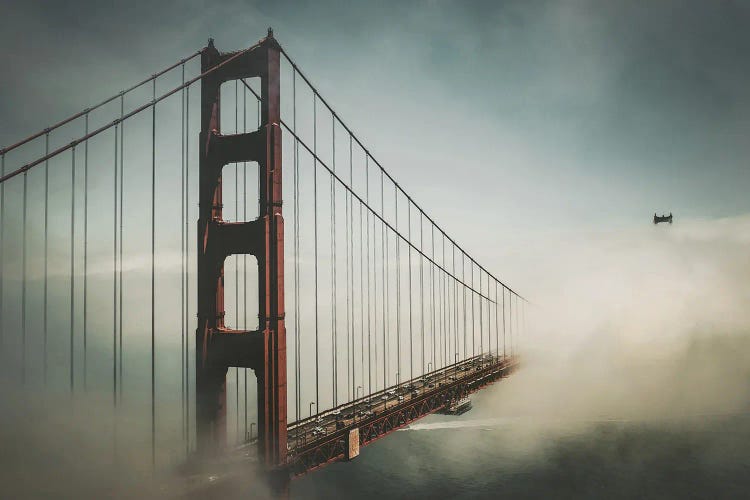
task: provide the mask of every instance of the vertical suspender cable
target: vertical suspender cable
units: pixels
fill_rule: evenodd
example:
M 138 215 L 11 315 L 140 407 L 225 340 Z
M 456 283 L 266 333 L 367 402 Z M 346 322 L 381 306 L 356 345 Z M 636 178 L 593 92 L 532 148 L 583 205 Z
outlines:
M 155 274 L 155 186 L 156 176 L 155 155 L 156 143 L 155 145 L 156 133 L 156 103 L 154 102 L 152 109 L 152 145 L 151 194 L 151 444 L 152 468 L 156 466 L 156 452 L 155 448 L 156 444 L 155 385 Z M 153 99 L 156 100 L 156 78 L 153 81 Z
M 349 205 L 349 189 L 344 190 L 345 198 L 345 216 L 346 270 L 345 276 L 346 280 L 346 321 L 347 355 L 346 359 L 347 363 L 347 389 L 348 401 L 352 400 L 352 389 L 349 378 L 350 376 L 350 363 L 353 358 L 351 350 L 351 339 L 350 310 L 351 306 L 350 295 L 350 245 L 351 239 L 349 219 L 350 214 Z M 351 136 L 350 139 L 350 175 L 349 188 L 351 188 Z
M 360 239 L 359 243 L 360 257 L 360 356 L 361 364 L 360 368 L 361 372 L 360 380 L 362 385 L 364 386 L 364 352 L 365 348 L 364 339 L 364 333 L 365 329 L 364 324 L 364 309 L 365 305 L 364 298 L 364 260 L 363 219 L 362 204 L 360 201 L 359 206 L 359 219 Z M 369 315 L 369 301 L 368 303 L 368 317 Z M 368 256 L 369 254 L 369 247 L 368 249 Z
M 432 242 L 430 245 L 430 255 L 432 259 L 432 263 L 430 265 L 430 316 L 432 323 L 431 333 L 432 341 L 432 369 L 435 370 L 435 322 L 435 275 L 435 224 L 430 222 L 430 231 Z
M 517 333 L 514 323 L 514 309 L 513 304 L 515 296 L 509 292 L 510 306 L 510 316 L 509 320 L 510 324 L 510 342 L 511 356 L 515 356 L 515 336 Z M 517 315 L 517 308 L 515 313 Z
M 457 294 L 458 288 L 458 284 L 455 278 L 457 276 L 456 271 L 456 262 L 455 255 L 456 245 L 452 244 L 452 273 L 454 277 L 453 280 L 453 307 L 454 319 L 453 323 L 454 329 L 454 361 L 458 361 L 458 352 L 459 354 L 458 345 L 458 299 Z
M 519 327 L 518 346 L 520 351 L 520 343 L 521 339 L 525 332 L 524 330 L 525 326 L 525 322 L 524 313 L 525 309 L 523 299 L 520 303 L 519 318 Z
M 234 258 L 235 264 L 235 327 L 239 330 L 239 255 L 235 254 Z M 235 367 L 235 388 L 236 428 L 235 439 L 239 442 L 240 403 L 239 402 L 239 368 Z M 239 166 L 236 162 L 234 165 L 235 177 L 235 220 L 239 222 Z M 239 133 L 238 107 L 239 103 L 239 80 L 235 80 L 235 133 Z
M 421 342 L 422 351 L 421 355 L 422 365 L 422 374 L 424 374 L 426 369 L 425 358 L 424 320 L 424 279 L 423 275 L 424 259 L 423 224 L 423 214 L 420 208 L 419 214 L 420 216 L 420 274 L 420 320 Z
M 24 172 L 23 179 L 23 191 L 22 206 L 23 210 L 22 219 L 22 275 L 21 308 L 21 329 L 22 351 L 21 356 L 22 360 L 21 365 L 21 383 L 25 385 L 26 375 L 26 291 L 27 269 L 26 271 L 27 258 L 26 254 L 27 250 L 27 227 L 27 191 L 28 187 L 27 172 Z
M 333 371 L 332 375 L 333 389 L 333 407 L 337 406 L 337 384 L 338 380 L 337 359 L 337 312 L 336 303 L 337 299 L 336 266 L 336 210 L 334 177 L 329 175 L 330 182 L 331 208 L 331 280 L 332 287 L 331 291 L 332 295 L 331 305 L 332 309 L 332 367 Z M 333 171 L 335 174 L 335 117 L 331 114 L 332 122 L 332 165 Z
M 83 226 L 84 238 L 83 261 L 83 381 L 84 391 L 87 391 L 87 310 L 87 268 L 88 246 L 88 138 L 84 143 L 84 209 L 84 219 Z M 88 135 L 89 127 L 89 115 L 87 111 L 85 115 L 85 134 Z
M 447 263 L 444 263 L 446 306 L 446 329 L 447 333 L 446 338 L 446 365 L 448 366 L 454 363 L 455 356 L 451 357 L 453 345 L 453 310 L 451 296 L 452 280 L 451 273 L 449 273 Z
M 436 366 L 444 367 L 444 346 L 445 326 L 444 315 L 445 311 L 444 306 L 444 289 L 443 287 L 444 279 L 443 267 L 444 261 L 441 261 L 440 265 L 436 265 L 437 289 L 436 304 L 437 330 L 438 334 L 437 343 L 438 349 Z
M 444 270 L 445 268 L 445 234 L 441 230 L 442 236 L 442 254 L 440 276 L 441 298 L 441 342 L 442 346 L 441 353 L 441 366 L 447 366 L 447 326 L 446 317 L 447 313 L 446 308 L 446 274 Z
M 397 377 L 396 383 L 400 384 L 400 377 L 401 369 L 400 365 L 401 357 L 400 316 L 401 289 L 400 282 L 400 269 L 401 265 L 400 256 L 400 239 L 397 234 L 394 237 L 396 244 L 395 255 L 396 269 L 396 286 L 397 290 L 396 297 L 396 321 L 397 343 L 397 361 L 396 366 L 399 377 Z M 397 187 L 394 183 L 395 213 L 395 222 L 396 234 L 398 232 L 398 194 Z
M 456 278 L 454 282 L 454 296 L 455 318 L 455 346 L 456 353 L 459 353 L 459 316 L 461 311 L 459 304 L 458 292 L 460 288 L 457 277 L 458 276 L 455 270 L 455 257 L 454 259 L 454 275 Z M 463 354 L 456 357 L 459 359 L 463 359 Z M 455 244 L 454 246 L 454 252 L 455 250 Z
M 492 348 L 492 336 L 493 324 L 494 322 L 495 332 L 497 329 L 496 316 L 493 321 L 492 309 L 491 288 L 491 283 L 495 282 L 494 278 L 487 273 L 487 304 L 488 326 L 488 351 L 491 355 L 494 352 Z M 495 302 L 497 302 L 497 297 L 495 293 Z M 494 345 L 497 347 L 497 344 Z
M 442 290 L 441 292 L 442 274 L 441 269 L 436 260 L 433 249 L 433 269 L 435 273 L 434 277 L 435 297 L 435 324 L 434 333 L 436 334 L 434 343 L 435 353 L 435 358 L 433 364 L 433 370 L 437 369 L 438 366 L 442 366 Z M 433 242 L 434 240 L 434 225 L 433 227 Z
M 471 330 L 472 336 L 472 356 L 476 356 L 475 341 L 475 328 L 476 324 L 475 311 L 475 302 L 474 279 L 474 263 L 473 259 L 470 259 L 471 273 L 471 295 L 472 326 Z
M 349 224 L 350 232 L 350 264 L 351 268 L 350 272 L 351 308 L 351 324 L 352 364 L 351 368 L 352 372 L 352 399 L 356 398 L 356 344 L 355 337 L 356 333 L 355 314 L 355 291 L 354 287 L 355 279 L 354 275 L 355 273 L 354 258 L 355 243 L 354 238 L 355 234 L 354 227 L 354 200 L 353 191 L 349 194 L 349 214 L 350 220 Z M 354 190 L 353 173 L 353 142 L 351 134 L 349 135 L 350 151 L 350 187 Z
M 484 308 L 481 306 L 484 304 L 484 300 L 482 297 L 482 270 L 480 267 L 479 272 L 479 354 L 484 356 Z
M 315 93 L 313 96 L 313 132 L 314 138 L 313 143 L 313 172 L 314 192 L 313 196 L 314 200 L 314 258 L 315 306 L 315 404 L 316 412 L 320 408 L 319 403 L 319 347 L 318 300 L 318 230 L 317 201 L 317 97 Z
M 372 349 L 371 332 L 371 299 L 370 294 L 371 290 L 370 279 L 370 223 L 369 225 L 370 214 L 367 210 L 366 217 L 367 228 L 366 233 L 367 270 L 367 319 L 368 323 L 367 332 L 368 358 L 368 396 L 372 394 L 372 358 L 371 354 Z M 365 151 L 365 166 L 366 188 L 366 202 L 369 207 L 369 154 Z
M 488 272 L 486 276 L 487 292 L 487 296 L 486 300 L 487 308 L 486 307 L 488 329 L 487 330 L 488 334 L 487 353 L 492 354 L 492 329 L 493 321 L 491 307 L 491 292 L 490 283 L 491 277 Z
M 496 304 L 495 311 L 495 319 L 496 341 L 496 345 L 495 356 L 497 357 L 499 354 L 499 317 L 498 310 L 499 306 L 498 291 L 498 283 L 495 279 L 495 306 Z
M 49 210 L 49 169 L 48 160 L 45 160 L 44 201 L 44 274 L 43 297 L 43 373 L 44 385 L 46 386 L 47 382 L 48 364 L 48 266 L 48 232 Z M 45 157 L 49 152 L 49 132 L 45 132 Z M 2 310 L 0 306 L 0 318 L 2 315 Z M 0 297 L 3 295 L 0 286 Z M 2 274 L 2 269 L 0 269 L 0 277 Z M 0 298 L 0 304 L 2 304 L 2 299 Z M 0 235 L 0 242 L 3 240 Z
M 463 356 L 465 360 L 467 357 L 467 311 L 468 313 L 466 302 L 466 291 L 465 264 L 465 259 L 466 255 L 462 249 L 461 253 L 462 259 L 462 283 L 463 281 L 462 289 L 463 309 L 462 307 L 463 329 Z
M 119 394 L 120 402 L 122 402 L 124 385 L 123 368 L 123 263 L 123 259 L 124 205 L 124 127 L 125 123 L 121 121 L 120 126 L 120 141 L 119 145 L 120 149 L 119 190 L 119 234 L 118 243 L 119 247 L 118 264 L 118 308 L 118 325 L 119 337 L 117 354 L 119 359 L 118 363 L 119 377 Z M 120 102 L 121 120 L 124 114 L 124 95 L 122 93 Z
M 345 255 L 346 271 L 345 276 L 346 286 L 345 290 L 346 296 L 346 349 L 347 353 L 346 360 L 346 376 L 348 401 L 351 401 L 351 386 L 349 378 L 350 374 L 350 362 L 352 358 L 350 340 L 351 329 L 350 324 L 350 296 L 349 281 L 350 277 L 349 272 L 349 261 L 350 257 L 349 250 L 349 243 L 351 240 L 351 235 L 349 231 L 349 190 L 351 187 L 351 181 L 347 187 L 346 185 L 344 190 L 345 216 L 345 240 L 346 246 Z
M 185 358 L 186 354 L 186 316 L 185 312 L 186 304 L 185 274 L 187 271 L 185 263 L 185 251 L 186 229 L 185 222 L 186 218 L 185 207 L 186 186 L 185 185 L 185 145 L 186 141 L 185 132 L 185 92 L 183 88 L 180 95 L 181 101 L 181 175 L 181 252 L 181 295 L 180 299 L 181 311 L 181 346 L 180 350 L 181 354 L 180 376 L 181 382 L 181 415 L 182 435 L 184 440 L 186 434 L 185 403 L 185 374 L 184 367 L 186 362 Z M 182 63 L 181 70 L 182 85 L 185 81 L 185 65 Z
M 445 271 L 445 234 L 441 230 L 442 236 L 442 249 L 441 253 L 442 257 L 441 262 L 440 276 L 441 298 L 441 342 L 442 346 L 441 353 L 441 366 L 447 366 L 447 320 L 446 297 L 446 281 L 447 277 Z
M 508 299 L 509 297 L 509 336 L 510 352 L 511 358 L 514 354 L 513 345 L 513 298 L 509 289 Z
M 186 296 L 185 315 L 186 332 L 185 355 L 185 409 L 186 431 L 185 439 L 186 455 L 190 452 L 190 383 L 189 368 L 190 364 L 189 357 L 189 309 L 190 307 L 188 298 L 190 294 L 189 270 L 190 266 L 189 261 L 190 236 L 189 223 L 189 161 L 190 155 L 189 127 L 190 122 L 189 115 L 190 108 L 189 85 L 185 90 L 185 126 L 184 130 L 185 142 L 185 233 L 185 292 Z
M 411 201 L 407 196 L 407 212 L 408 226 L 407 233 L 409 242 L 408 249 L 408 272 L 409 292 L 407 296 L 409 300 L 409 332 L 410 346 L 409 350 L 410 362 L 410 380 L 414 378 L 413 360 L 414 356 L 413 349 L 413 315 L 412 311 L 413 299 L 412 274 L 412 249 L 411 226 Z
M 299 141 L 295 136 L 294 150 L 293 190 L 294 228 L 294 308 L 295 342 L 295 404 L 296 420 L 299 421 L 301 417 L 302 384 L 301 379 L 301 322 L 300 291 L 300 231 L 299 222 L 300 218 L 299 180 Z M 293 68 L 293 114 L 294 118 L 293 125 L 293 130 L 296 136 L 296 68 Z M 299 446 L 299 440 L 295 438 L 295 446 Z M 301 431 L 297 428 L 296 435 Z
M 70 391 L 72 395 L 74 391 L 74 312 L 75 300 L 74 296 L 75 286 L 74 265 L 75 247 L 74 243 L 75 221 L 75 168 L 76 164 L 75 157 L 75 145 L 71 149 L 71 213 L 70 236 L 71 237 L 70 246 L 71 257 L 70 262 L 70 324 L 69 328 L 70 334 L 69 348 L 70 368 Z
M 487 272 L 487 307 L 488 329 L 488 353 L 493 354 L 493 323 L 495 332 L 497 329 L 496 317 L 493 317 L 492 304 L 493 303 L 492 294 L 493 291 L 491 287 L 495 282 L 494 278 Z M 495 304 L 497 301 L 497 297 L 495 293 L 494 298 Z
M 348 222 L 347 237 L 348 243 L 349 264 L 352 268 L 347 271 L 349 281 L 348 286 L 349 292 L 347 296 L 349 300 L 349 293 L 351 294 L 350 315 L 350 322 L 351 352 L 349 356 L 351 360 L 351 390 L 349 394 L 349 401 L 356 397 L 355 360 L 356 351 L 354 338 L 356 329 L 354 322 L 354 250 L 353 205 L 351 193 L 347 191 Z M 352 137 L 349 133 L 349 171 L 350 175 L 349 184 L 350 189 L 353 189 L 353 164 Z
M 113 406 L 117 408 L 117 394 L 118 382 L 117 377 L 118 371 L 117 326 L 117 283 L 117 263 L 118 235 L 117 226 L 118 214 L 117 210 L 118 202 L 118 140 L 119 126 L 115 125 L 114 130 L 113 195 L 113 260 L 112 264 L 113 282 L 112 298 L 113 302 L 112 346 L 113 350 Z
M 515 345 L 514 352 L 518 352 L 519 336 L 520 331 L 519 328 L 519 311 L 520 313 L 518 306 L 518 295 L 513 294 L 515 295 L 516 309 L 516 325 L 515 330 L 516 334 L 515 339 Z
M 301 390 L 300 385 L 300 325 L 299 302 L 299 228 L 298 207 L 299 203 L 298 194 L 298 180 L 299 172 L 298 160 L 299 152 L 298 141 L 295 137 L 294 148 L 293 187 L 293 214 L 294 232 L 293 236 L 294 240 L 293 244 L 294 248 L 294 314 L 295 336 L 295 409 L 296 421 L 299 421 L 301 417 L 300 408 L 301 398 L 300 394 Z M 293 132 L 296 136 L 296 68 L 292 67 L 292 86 Z
M 516 341 L 517 331 L 515 323 L 515 318 L 518 314 L 517 307 L 514 307 L 515 298 L 515 294 L 509 293 L 510 305 L 511 309 L 510 314 L 510 338 L 511 356 L 515 356 L 515 345 Z M 517 301 L 515 305 L 517 306 Z
M 490 309 L 491 298 L 490 297 L 491 290 L 490 289 L 490 277 L 488 273 L 486 276 L 486 284 L 487 288 L 486 297 L 484 300 L 487 306 L 484 310 L 487 315 L 487 325 L 488 341 L 485 345 L 487 349 L 486 348 L 485 354 L 491 354 L 492 350 L 491 338 L 492 322 L 492 317 Z M 481 287 L 480 290 L 481 293 Z
M 515 297 L 516 303 L 515 309 L 516 311 L 516 325 L 513 329 L 513 354 L 517 356 L 518 354 L 518 344 L 519 336 L 520 332 L 518 328 L 518 319 L 520 312 L 518 305 L 518 295 L 513 294 L 514 299 Z
M 458 361 L 457 329 L 457 310 L 456 306 L 457 300 L 455 273 L 455 244 L 451 243 L 451 272 L 452 276 L 449 280 L 449 305 L 451 318 L 450 323 L 451 333 L 451 337 L 449 340 L 453 356 L 449 358 L 449 363 L 453 364 Z
M 451 319 L 452 321 L 450 302 L 450 278 L 445 258 L 445 233 L 443 233 L 443 283 L 445 327 L 444 346 L 444 363 L 446 367 L 451 364 L 450 352 L 451 348 Z
M 378 330 L 377 323 L 379 315 L 377 310 L 378 300 L 378 293 L 377 286 L 378 282 L 377 275 L 377 240 L 376 219 L 375 214 L 373 211 L 372 218 L 373 250 L 373 261 L 372 265 L 373 279 L 373 330 L 375 334 L 375 340 L 373 345 L 374 351 L 374 368 L 370 367 L 375 379 L 375 388 L 377 391 L 378 380 L 377 371 L 379 366 L 378 357 L 378 348 L 377 337 Z M 382 232 L 381 234 L 381 241 L 382 239 Z
M 502 297 L 503 319 L 503 360 L 506 356 L 506 317 L 505 292 L 505 288 L 503 285 L 502 290 Z
M 382 290 L 383 294 L 383 300 L 382 304 L 383 308 L 383 380 L 384 381 L 383 388 L 387 388 L 388 368 L 388 346 L 387 341 L 388 319 L 388 304 L 387 300 L 388 288 L 388 271 L 386 266 L 387 254 L 388 250 L 387 243 L 387 233 L 385 223 L 381 222 L 381 257 L 383 276 L 382 280 L 383 286 Z M 381 215 L 385 221 L 384 196 L 384 173 L 381 168 Z

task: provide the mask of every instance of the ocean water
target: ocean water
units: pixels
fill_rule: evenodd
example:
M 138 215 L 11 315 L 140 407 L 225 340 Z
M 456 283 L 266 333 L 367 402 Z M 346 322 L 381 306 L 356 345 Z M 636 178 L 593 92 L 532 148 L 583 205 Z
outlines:
M 357 499 L 500 498 L 574 498 L 578 499 L 633 498 L 750 498 L 750 413 L 700 414 L 650 420 L 578 420 L 493 416 L 496 393 L 476 396 L 473 410 L 459 417 L 429 416 L 408 430 L 395 433 L 362 449 L 362 454 L 352 462 L 334 464 L 292 482 L 291 497 L 302 499 L 347 498 Z

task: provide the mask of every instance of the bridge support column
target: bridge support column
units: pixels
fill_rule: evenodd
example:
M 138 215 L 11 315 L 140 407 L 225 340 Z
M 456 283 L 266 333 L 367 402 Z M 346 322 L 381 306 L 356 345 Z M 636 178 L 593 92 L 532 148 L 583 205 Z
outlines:
M 229 367 L 253 368 L 258 382 L 258 410 L 259 450 L 263 463 L 272 468 L 284 467 L 286 460 L 287 434 L 286 343 L 284 319 L 284 226 L 282 211 L 282 177 L 280 111 L 280 48 L 269 29 L 269 35 L 255 46 L 240 53 L 219 53 L 211 41 L 201 54 L 202 73 L 219 64 L 224 65 L 201 80 L 201 111 L 198 243 L 198 324 L 196 335 L 196 424 L 198 452 L 212 455 L 226 446 L 226 374 Z M 235 254 L 251 254 L 257 258 L 259 277 L 259 331 L 246 331 L 228 328 L 224 324 L 224 284 L 223 267 L 226 257 Z M 223 83 L 234 79 L 259 77 L 261 82 L 261 127 L 256 131 L 244 134 L 222 135 L 220 128 L 220 88 Z M 255 221 L 228 223 L 222 219 L 222 169 L 228 162 L 258 162 L 259 170 L 259 217 Z

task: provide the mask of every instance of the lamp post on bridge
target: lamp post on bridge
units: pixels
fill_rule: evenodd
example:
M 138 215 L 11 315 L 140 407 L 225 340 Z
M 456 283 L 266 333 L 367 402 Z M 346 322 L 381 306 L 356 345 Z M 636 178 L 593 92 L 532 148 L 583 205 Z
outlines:
M 361 386 L 357 386 L 355 393 L 355 399 L 359 399 L 359 391 L 361 388 L 363 393 L 363 386 L 359 385 Z M 354 407 L 354 415 L 356 421 L 357 419 L 357 414 L 358 410 L 356 404 Z M 359 419 L 361 419 L 361 410 L 359 410 L 360 414 Z
M 312 407 L 317 405 L 314 401 L 311 401 L 309 405 L 309 417 L 311 418 L 313 414 L 312 413 Z M 307 440 L 308 428 L 309 425 L 305 425 L 304 428 L 304 442 L 306 445 Z
M 252 440 L 253 428 L 256 424 L 255 422 L 251 422 L 248 434 L 246 436 L 246 442 L 248 442 L 248 443 Z

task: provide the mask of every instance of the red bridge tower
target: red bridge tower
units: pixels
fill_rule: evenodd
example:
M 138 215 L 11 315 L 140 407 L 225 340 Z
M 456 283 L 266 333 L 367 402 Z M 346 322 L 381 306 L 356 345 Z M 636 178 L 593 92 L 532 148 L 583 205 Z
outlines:
M 268 36 L 242 54 L 217 52 L 211 39 L 201 56 L 201 72 L 222 65 L 201 80 L 201 112 L 198 244 L 198 323 L 196 338 L 197 443 L 199 453 L 213 453 L 226 446 L 226 374 L 229 367 L 253 368 L 257 378 L 259 451 L 266 466 L 275 467 L 285 464 L 287 440 L 286 339 L 284 317 L 284 227 L 282 212 L 282 176 L 280 110 L 280 48 L 269 28 Z M 259 292 L 259 331 L 249 331 L 226 328 L 224 321 L 224 260 L 232 254 L 249 254 L 257 257 Z M 222 83 L 238 79 L 257 77 L 261 79 L 261 127 L 253 132 L 222 136 L 220 128 L 220 88 Z M 226 223 L 222 218 L 222 169 L 227 163 L 258 162 L 259 178 L 259 217 L 252 221 Z

